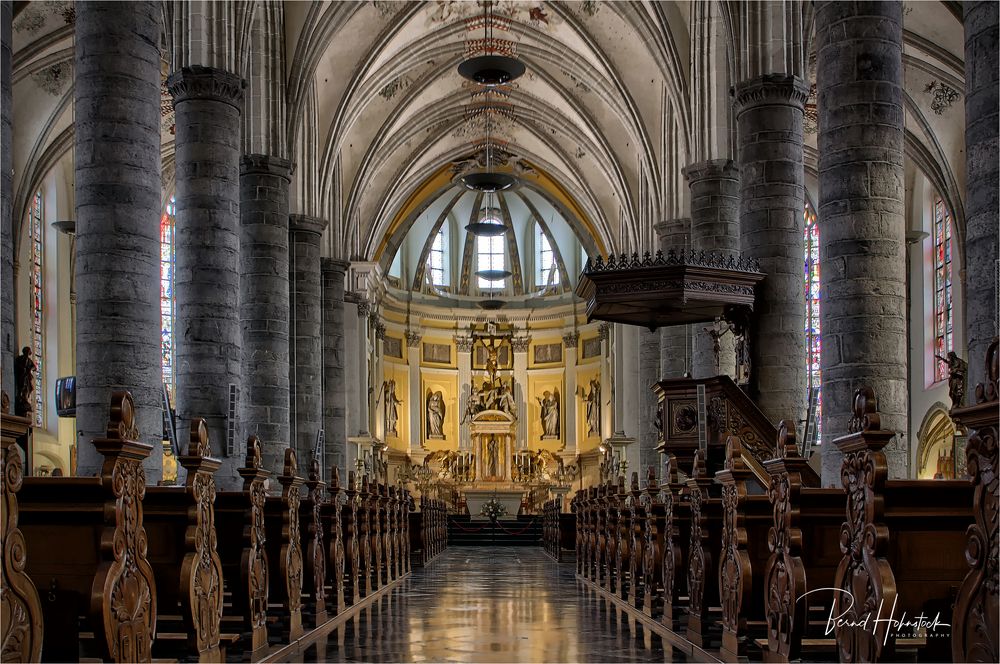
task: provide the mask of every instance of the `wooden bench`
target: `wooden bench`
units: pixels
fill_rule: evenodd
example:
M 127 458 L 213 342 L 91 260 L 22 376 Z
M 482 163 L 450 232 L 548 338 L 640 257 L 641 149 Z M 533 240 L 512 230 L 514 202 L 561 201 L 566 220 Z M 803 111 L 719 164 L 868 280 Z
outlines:
M 308 477 L 305 482 L 306 494 L 300 502 L 299 527 L 301 538 L 300 544 L 304 566 L 301 589 L 303 605 L 303 616 L 310 627 L 315 627 L 326 621 L 328 616 L 327 595 L 328 561 L 332 566 L 334 558 L 330 557 L 326 543 L 329 537 L 323 515 L 327 497 L 325 483 L 321 481 L 319 460 L 313 456 L 310 462 Z M 338 611 L 335 604 L 333 610 Z
M 157 614 L 155 577 L 147 556 L 147 539 L 143 517 L 143 499 L 146 489 L 143 462 L 153 447 L 138 441 L 132 397 L 126 391 L 112 394 L 107 435 L 92 442 L 105 459 L 98 477 L 24 478 L 19 497 L 20 527 L 29 554 L 25 571 L 47 600 L 42 602 L 42 615 L 45 626 L 42 655 L 48 661 L 76 661 L 82 656 L 94 656 L 113 661 L 151 661 Z M 92 632 L 93 653 L 81 650 L 80 632 Z
M 975 522 L 968 530 L 966 558 L 970 567 L 958 591 L 953 616 L 951 654 L 953 661 L 969 661 L 990 662 L 1000 661 L 1000 597 L 998 593 L 998 570 L 1000 566 L 1000 522 L 998 498 L 1000 491 L 1000 478 L 998 438 L 998 374 L 998 342 L 995 338 L 987 350 L 985 361 L 985 382 L 975 387 L 975 404 L 967 407 L 958 406 L 951 410 L 952 419 L 969 429 L 966 457 L 971 484 L 974 488 L 973 510 Z
M 257 436 L 249 436 L 245 465 L 237 470 L 244 482 L 241 491 L 220 491 L 216 493 L 215 516 L 219 556 L 222 564 L 224 581 L 230 604 L 223 611 L 235 620 L 234 626 L 248 635 L 244 647 L 252 658 L 268 646 L 267 613 L 269 594 L 269 560 L 265 549 L 267 537 L 265 521 L 266 482 L 271 473 L 263 468 L 261 444 Z
M 661 622 L 669 629 L 680 630 L 688 610 L 688 600 L 685 570 L 688 564 L 691 538 L 691 509 L 687 484 L 678 479 L 677 458 L 671 455 L 667 460 L 665 476 L 669 481 L 661 488 L 660 497 L 664 512 L 664 535 L 662 561 L 663 607 Z
M 300 637 L 304 632 L 302 617 L 302 593 L 304 570 L 302 543 L 299 522 L 301 491 L 304 481 L 298 474 L 297 456 L 293 449 L 286 448 L 284 454 L 283 473 L 276 478 L 281 488 L 281 495 L 267 495 L 264 506 L 266 547 L 267 557 L 270 562 L 268 613 L 282 629 L 280 640 L 287 643 Z
M 215 475 L 222 462 L 212 456 L 204 419 L 192 419 L 187 451 L 177 459 L 187 472 L 184 487 L 147 487 L 143 503 L 144 521 L 148 542 L 148 558 L 153 569 L 157 587 L 158 636 L 152 652 L 158 657 L 184 656 L 207 662 L 224 661 L 220 645 L 220 628 L 224 597 L 222 564 L 217 551 L 214 505 L 216 495 Z M 175 643 L 185 644 L 180 650 Z M 166 617 L 177 616 L 174 621 Z
M 327 584 L 325 594 L 331 604 L 330 609 L 336 614 L 344 613 L 346 606 L 345 583 L 345 533 L 342 524 L 343 509 L 341 499 L 344 492 L 340 484 L 339 468 L 335 465 L 331 469 L 331 483 L 328 489 L 328 500 L 318 503 L 320 510 L 319 514 L 326 550 L 326 574 L 322 582 Z M 312 496 L 312 489 L 310 489 L 310 500 L 315 501 L 318 499 Z M 318 578 L 313 583 L 319 582 Z
M 0 475 L 3 496 L 1 520 L 2 528 L 2 586 L 5 590 L 0 597 L 0 611 L 3 617 L 0 621 L 0 643 L 4 644 L 0 657 L 5 661 L 35 662 L 40 660 L 43 640 L 43 619 L 41 602 L 35 585 L 25 570 L 30 552 L 19 526 L 19 509 L 17 495 L 23 483 L 23 464 L 19 449 L 30 449 L 29 445 L 17 443 L 31 436 L 31 419 L 9 414 L 9 396 L 2 392 L 2 424 L 0 428 L 2 451 L 0 458 Z

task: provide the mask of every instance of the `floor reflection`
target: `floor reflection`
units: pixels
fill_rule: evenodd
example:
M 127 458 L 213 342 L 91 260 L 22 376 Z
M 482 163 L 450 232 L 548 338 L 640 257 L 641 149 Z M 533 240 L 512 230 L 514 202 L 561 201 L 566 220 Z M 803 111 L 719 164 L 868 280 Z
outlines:
M 450 548 L 426 570 L 416 569 L 409 579 L 336 632 L 319 648 L 311 648 L 309 654 L 323 661 L 382 662 L 667 662 L 659 636 L 644 634 L 641 625 L 632 625 L 615 610 L 575 581 L 573 564 L 556 565 L 538 549 L 519 547 L 473 548 Z

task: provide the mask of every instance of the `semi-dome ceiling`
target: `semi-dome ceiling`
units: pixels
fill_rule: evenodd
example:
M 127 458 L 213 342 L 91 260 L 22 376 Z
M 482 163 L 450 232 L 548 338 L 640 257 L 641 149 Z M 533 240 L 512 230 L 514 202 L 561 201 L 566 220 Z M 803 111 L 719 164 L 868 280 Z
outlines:
M 546 191 L 523 182 L 513 189 L 492 194 L 469 190 L 455 182 L 428 199 L 413 220 L 401 230 L 390 262 L 388 285 L 395 289 L 412 291 L 411 297 L 448 306 L 477 306 L 482 301 L 492 299 L 517 306 L 536 306 L 561 303 L 570 299 L 588 252 L 578 233 L 580 222 Z M 497 225 L 496 233 L 476 235 L 466 227 L 476 222 Z

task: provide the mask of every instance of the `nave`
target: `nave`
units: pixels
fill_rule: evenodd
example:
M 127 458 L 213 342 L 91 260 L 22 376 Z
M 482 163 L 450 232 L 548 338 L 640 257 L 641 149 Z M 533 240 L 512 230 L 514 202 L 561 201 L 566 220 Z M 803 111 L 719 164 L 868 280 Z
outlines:
M 640 625 L 630 628 L 622 613 L 590 591 L 575 577 L 573 564 L 557 564 L 537 547 L 450 547 L 427 567 L 417 568 L 402 582 L 327 638 L 325 643 L 306 649 L 304 661 L 399 662 L 664 662 L 666 657 L 658 636 L 647 640 Z

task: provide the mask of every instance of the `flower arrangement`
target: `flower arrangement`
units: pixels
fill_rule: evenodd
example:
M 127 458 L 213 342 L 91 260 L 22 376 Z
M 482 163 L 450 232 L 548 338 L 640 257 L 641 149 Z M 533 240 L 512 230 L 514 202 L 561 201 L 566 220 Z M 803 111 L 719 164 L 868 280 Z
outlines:
M 492 522 L 502 516 L 506 515 L 507 511 L 503 504 L 495 498 L 492 498 L 484 504 L 481 510 L 480 515 L 488 517 Z

